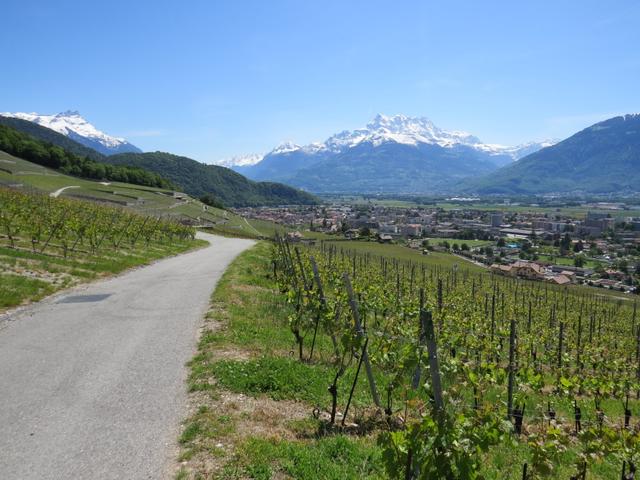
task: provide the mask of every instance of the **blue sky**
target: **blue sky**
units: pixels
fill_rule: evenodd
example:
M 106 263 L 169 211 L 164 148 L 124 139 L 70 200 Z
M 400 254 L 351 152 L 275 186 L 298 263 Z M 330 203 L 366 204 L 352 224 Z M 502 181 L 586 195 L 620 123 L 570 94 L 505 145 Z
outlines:
M 563 138 L 597 121 L 621 113 L 640 112 L 640 4 L 637 0 L 511 1 L 386 1 L 368 0 L 212 1 L 112 0 L 101 2 L 50 0 L 3 0 L 0 39 L 3 49 L 0 77 L 0 110 L 54 113 L 68 109 L 79 110 L 90 122 L 110 134 L 124 136 L 145 150 L 164 150 L 209 162 L 236 154 L 264 152 L 289 139 L 301 144 L 323 139 L 338 131 L 360 127 L 377 113 L 426 116 L 443 128 L 469 131 L 487 142 L 511 144 L 547 137 Z

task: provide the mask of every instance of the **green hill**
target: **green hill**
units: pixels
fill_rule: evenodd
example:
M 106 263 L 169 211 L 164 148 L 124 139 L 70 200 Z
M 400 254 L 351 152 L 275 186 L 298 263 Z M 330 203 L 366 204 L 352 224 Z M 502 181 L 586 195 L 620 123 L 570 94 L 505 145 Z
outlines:
M 104 161 L 117 165 L 136 166 L 156 173 L 169 180 L 184 190 L 188 194 L 199 197 L 206 194 L 213 195 L 227 206 L 246 206 L 296 204 L 313 204 L 317 202 L 316 198 L 312 195 L 280 183 L 264 182 L 254 182 L 231 170 L 220 166 L 204 164 L 189 158 L 162 152 L 151 152 L 142 154 L 130 153 L 120 154 L 107 157 Z
M 466 182 L 462 184 L 464 190 L 479 194 L 529 194 L 571 192 L 596 193 L 625 192 L 640 192 L 640 114 L 616 117 L 596 124 L 579 132 L 567 139 L 553 146 L 545 148 L 478 180 Z
M 54 145 L 58 146 L 69 152 L 81 157 L 86 157 L 92 160 L 101 161 L 104 159 L 104 155 L 69 138 L 68 137 L 53 130 L 29 121 L 16 118 L 6 117 L 0 115 L 0 124 L 29 135 L 38 140 Z
M 159 175 L 138 167 L 112 165 L 80 156 L 52 143 L 40 140 L 25 133 L 4 125 L 0 125 L 0 150 L 42 166 L 57 170 L 62 173 L 78 177 L 100 180 L 115 181 L 160 188 L 173 188 L 172 184 Z

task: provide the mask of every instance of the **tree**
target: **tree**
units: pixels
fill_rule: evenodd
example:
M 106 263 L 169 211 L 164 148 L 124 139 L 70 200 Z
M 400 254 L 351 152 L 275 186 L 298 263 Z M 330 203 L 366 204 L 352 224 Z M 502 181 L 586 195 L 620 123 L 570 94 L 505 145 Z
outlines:
M 583 251 L 584 249 L 584 245 L 581 239 L 573 246 L 573 251 L 577 253 L 579 253 Z
M 584 256 L 582 255 L 577 255 L 574 259 L 574 266 L 580 268 L 584 267 L 586 260 Z
M 467 243 L 462 243 L 461 246 L 461 250 L 464 251 L 469 251 L 469 247 Z
M 572 242 L 571 238 L 569 234 L 570 233 L 565 233 L 565 234 L 561 241 L 560 242 L 560 250 L 563 255 L 567 253 L 570 250 Z
M 502 237 L 498 239 L 497 244 L 498 247 L 505 247 L 506 243 L 504 238 Z
M 627 273 L 628 269 L 628 262 L 624 259 L 622 259 L 618 261 L 617 269 L 618 268 L 621 272 L 626 273 Z
M 220 209 L 224 209 L 225 208 L 222 202 L 212 194 L 206 194 L 200 197 L 200 201 L 206 205 L 216 208 Z

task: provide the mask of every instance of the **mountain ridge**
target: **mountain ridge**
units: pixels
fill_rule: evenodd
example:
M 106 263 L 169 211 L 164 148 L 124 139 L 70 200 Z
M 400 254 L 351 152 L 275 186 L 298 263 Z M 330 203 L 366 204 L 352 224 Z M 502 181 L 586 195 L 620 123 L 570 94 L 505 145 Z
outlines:
M 111 136 L 99 130 L 80 115 L 79 111 L 73 111 L 70 110 L 52 115 L 45 115 L 36 113 L 14 112 L 6 112 L 0 113 L 0 117 L 15 118 L 31 122 L 50 129 L 59 133 L 85 146 L 93 149 L 104 155 L 129 152 L 142 153 L 140 149 L 123 138 Z
M 590 126 L 560 142 L 531 154 L 489 176 L 465 181 L 460 184 L 461 190 L 481 194 L 534 194 L 557 193 L 603 193 L 627 191 L 640 192 L 640 114 L 627 114 L 608 119 Z
M 411 117 L 401 114 L 390 116 L 377 114 L 365 127 L 353 130 L 344 130 L 331 136 L 324 142 L 314 142 L 304 145 L 300 145 L 290 141 L 282 142 L 265 155 L 256 154 L 239 156 L 221 160 L 215 163 L 229 167 L 254 165 L 268 155 L 287 153 L 300 150 L 306 153 L 316 153 L 324 151 L 333 152 L 339 152 L 363 142 L 368 142 L 379 145 L 388 141 L 395 141 L 396 143 L 414 145 L 420 143 L 437 144 L 443 147 L 449 147 L 455 145 L 468 145 L 494 155 L 507 155 L 516 160 L 530 153 L 531 149 L 540 148 L 556 143 L 557 139 L 549 139 L 528 142 L 514 146 L 484 143 L 471 134 L 463 131 L 447 131 L 436 126 L 432 121 L 425 117 Z
M 254 180 L 281 181 L 316 193 L 338 193 L 351 189 L 359 193 L 387 191 L 391 193 L 425 193 L 445 190 L 466 175 L 483 175 L 511 163 L 526 154 L 556 142 L 552 140 L 529 143 L 513 147 L 484 143 L 476 137 L 464 131 L 449 131 L 439 128 L 427 118 L 402 115 L 386 116 L 378 113 L 364 128 L 343 131 L 331 136 L 324 142 L 317 142 L 302 146 L 291 142 L 282 143 L 265 155 L 258 163 L 231 165 L 233 169 Z M 390 180 L 389 175 L 407 179 L 406 184 Z

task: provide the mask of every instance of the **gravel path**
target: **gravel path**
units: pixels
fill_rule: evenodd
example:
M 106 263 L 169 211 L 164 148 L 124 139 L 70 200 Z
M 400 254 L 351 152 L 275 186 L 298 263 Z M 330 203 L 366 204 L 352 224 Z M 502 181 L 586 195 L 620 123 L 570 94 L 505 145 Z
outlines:
M 253 241 L 198 234 L 211 243 L 209 247 L 158 262 L 113 278 L 74 289 L 0 318 L 5 327 L 0 330 L 0 476 L 3 480 L 90 479 L 152 479 L 169 478 L 169 469 L 186 406 L 185 380 L 187 372 L 185 364 L 193 354 L 198 330 L 215 284 L 234 257 L 252 245 Z

